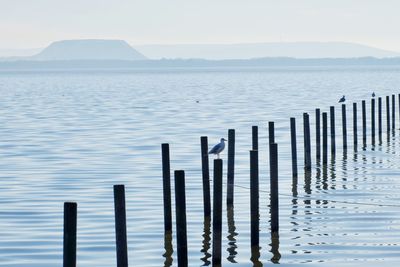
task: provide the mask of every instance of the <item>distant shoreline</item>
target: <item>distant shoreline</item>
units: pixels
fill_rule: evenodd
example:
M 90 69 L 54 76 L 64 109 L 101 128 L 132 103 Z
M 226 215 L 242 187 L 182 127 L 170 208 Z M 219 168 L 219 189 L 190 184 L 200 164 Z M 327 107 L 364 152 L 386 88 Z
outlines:
M 383 58 L 364 57 L 360 58 L 332 58 L 310 59 L 282 58 L 268 58 L 228 60 L 181 59 L 142 60 L 76 60 L 54 61 L 35 61 L 31 60 L 7 61 L 0 61 L 0 70 L 74 70 L 78 69 L 91 70 L 101 69 L 102 70 L 113 70 L 124 69 L 128 70 L 143 69 L 183 69 L 206 68 L 255 68 L 266 67 L 270 68 L 277 67 L 297 67 L 340 66 L 346 67 L 359 66 L 400 66 L 400 57 L 388 58 Z

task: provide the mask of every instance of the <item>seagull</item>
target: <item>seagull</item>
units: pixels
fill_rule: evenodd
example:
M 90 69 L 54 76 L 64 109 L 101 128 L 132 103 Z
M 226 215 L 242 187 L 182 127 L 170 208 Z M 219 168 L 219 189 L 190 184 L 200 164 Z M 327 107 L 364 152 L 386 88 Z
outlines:
M 375 97 L 375 93 L 373 91 L 372 95 L 373 99 Z
M 225 147 L 225 142 L 223 141 L 227 141 L 226 139 L 222 138 L 221 138 L 219 143 L 212 148 L 209 152 L 209 154 L 216 154 L 218 157 L 219 160 L 219 154 L 223 151 Z
M 345 95 L 343 95 L 341 99 L 340 98 L 339 103 L 341 103 L 345 102 Z

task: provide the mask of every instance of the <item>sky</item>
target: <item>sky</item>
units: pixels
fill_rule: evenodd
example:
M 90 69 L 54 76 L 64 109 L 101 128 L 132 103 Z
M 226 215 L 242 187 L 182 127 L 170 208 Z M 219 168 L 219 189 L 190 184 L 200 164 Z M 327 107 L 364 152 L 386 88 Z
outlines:
M 56 40 L 73 39 L 124 39 L 132 45 L 151 44 L 180 44 L 278 42 L 319 41 L 325 42 L 334 41 L 359 43 L 400 52 L 400 17 L 398 13 L 400 9 L 400 1 L 396 0 L 194 0 L 33 0 L 0 0 L 0 49 L 20 49 L 44 47 Z

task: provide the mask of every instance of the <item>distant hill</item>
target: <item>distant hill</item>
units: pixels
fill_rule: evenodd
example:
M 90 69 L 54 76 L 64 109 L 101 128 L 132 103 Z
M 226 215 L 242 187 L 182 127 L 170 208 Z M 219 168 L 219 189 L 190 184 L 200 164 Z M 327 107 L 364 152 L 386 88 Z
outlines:
M 279 62 L 284 58 L 311 59 L 320 59 L 339 58 L 343 59 L 371 57 L 378 58 L 389 58 L 400 57 L 400 53 L 353 43 L 333 42 L 306 42 L 258 43 L 236 44 L 204 44 L 182 45 L 140 45 L 133 48 L 126 42 L 122 40 L 92 40 L 70 40 L 54 42 L 39 53 L 33 56 L 23 55 L 28 51 L 22 51 L 18 54 L 17 50 L 11 51 L 3 50 L 3 55 L 10 55 L 7 57 L 0 58 L 0 61 L 44 61 L 91 60 L 102 60 L 139 61 L 149 59 L 157 60 L 160 59 L 185 59 L 226 60 L 243 60 L 265 58 L 280 58 Z
M 305 58 L 347 58 L 370 57 L 384 58 L 387 57 L 399 57 L 400 53 L 395 52 L 353 43 L 337 42 L 278 42 L 274 43 L 269 43 L 220 44 L 199 44 L 177 45 L 147 45 L 135 46 L 136 49 L 151 59 L 157 59 L 166 58 L 170 59 L 177 58 L 185 59 L 196 58 L 215 60 L 234 59 L 248 59 L 266 57 L 282 57 Z
M 0 50 L 0 61 L 31 60 L 51 61 L 52 60 L 134 60 L 157 59 L 197 59 L 220 60 L 266 58 L 277 58 L 286 57 L 303 59 L 328 58 L 350 58 L 373 57 L 379 58 L 400 57 L 400 53 L 359 44 L 342 42 L 286 42 L 264 43 L 224 44 L 210 44 L 146 45 L 130 46 L 127 42 L 120 40 L 92 40 L 71 40 L 54 42 L 39 53 L 31 57 L 33 50 L 9 50 L 4 49 Z
M 90 39 L 86 40 L 67 40 L 54 42 L 38 54 L 24 59 L 46 61 L 59 60 L 143 60 L 147 59 L 144 55 L 140 53 L 133 48 L 126 42 L 122 40 L 93 40 Z

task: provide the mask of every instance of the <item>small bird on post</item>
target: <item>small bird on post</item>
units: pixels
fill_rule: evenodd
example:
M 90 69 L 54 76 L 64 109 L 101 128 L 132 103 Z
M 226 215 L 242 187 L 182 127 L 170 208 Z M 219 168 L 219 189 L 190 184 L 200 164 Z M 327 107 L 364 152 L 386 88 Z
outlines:
M 345 102 L 345 95 L 343 95 L 341 99 L 340 98 L 339 103 L 341 103 Z
M 222 138 L 221 138 L 219 143 L 212 148 L 209 152 L 209 154 L 214 154 L 214 155 L 216 154 L 219 160 L 219 154 L 223 151 L 225 147 L 225 142 L 223 141 L 227 141 L 226 139 Z
M 376 96 L 374 92 L 373 91 L 372 96 L 374 98 Z

